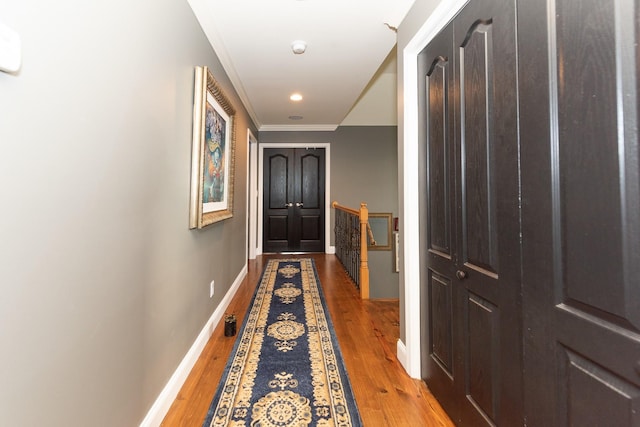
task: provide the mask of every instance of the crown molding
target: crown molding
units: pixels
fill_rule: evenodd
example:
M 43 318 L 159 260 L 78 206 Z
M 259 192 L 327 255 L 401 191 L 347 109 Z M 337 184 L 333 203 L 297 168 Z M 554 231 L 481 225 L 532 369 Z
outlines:
M 261 125 L 245 91 L 241 81 L 236 71 L 230 56 L 221 38 L 216 30 L 215 23 L 209 18 L 212 16 L 209 10 L 209 6 L 205 0 L 187 0 L 195 16 L 213 49 L 243 105 L 256 127 L 260 128 Z
M 339 125 L 263 125 L 259 127 L 259 131 L 335 131 Z

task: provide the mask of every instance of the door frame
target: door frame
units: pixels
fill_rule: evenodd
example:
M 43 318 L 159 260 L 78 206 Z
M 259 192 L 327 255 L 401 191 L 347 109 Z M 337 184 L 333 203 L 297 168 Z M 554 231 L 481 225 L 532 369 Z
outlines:
M 404 290 L 404 343 L 398 339 L 397 358 L 410 376 L 418 379 L 422 378 L 421 365 L 420 289 L 421 283 L 420 265 L 421 253 L 420 212 L 416 197 L 420 193 L 419 174 L 419 147 L 418 128 L 419 124 L 418 109 L 419 95 L 417 91 L 418 83 L 418 56 L 427 45 L 458 13 L 469 0 L 455 0 L 451 2 L 443 1 L 437 6 L 411 38 L 403 50 L 400 59 L 403 65 L 401 78 L 403 83 L 403 127 L 399 136 L 403 140 L 399 147 L 399 157 L 403 165 L 401 180 L 403 196 L 401 210 L 401 225 L 402 267 L 404 278 L 401 284 Z
M 330 196 L 330 143 L 258 143 L 258 149 L 259 153 L 257 165 L 258 189 L 258 210 L 257 217 L 258 221 L 257 228 L 257 255 L 263 254 L 263 205 L 264 201 L 263 186 L 264 181 L 263 172 L 264 148 L 321 148 L 325 149 L 325 210 L 324 214 L 325 228 L 325 253 L 330 254 L 335 253 L 335 246 L 330 246 L 330 211 L 331 207 Z
M 257 240 L 258 191 L 258 179 L 257 175 L 258 171 L 257 165 L 258 149 L 258 141 L 253 134 L 250 129 L 247 129 L 247 169 L 249 173 L 246 192 L 247 196 L 247 219 L 246 224 L 248 240 L 248 246 L 247 255 L 248 259 L 255 259 L 258 247 Z

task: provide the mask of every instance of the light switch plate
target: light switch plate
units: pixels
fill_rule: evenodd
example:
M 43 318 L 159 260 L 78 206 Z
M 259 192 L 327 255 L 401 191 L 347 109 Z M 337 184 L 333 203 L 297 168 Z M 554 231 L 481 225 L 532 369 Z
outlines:
M 19 71 L 21 64 L 21 41 L 19 35 L 13 30 L 5 25 L 4 23 L 0 22 L 0 71 L 3 71 L 13 73 Z

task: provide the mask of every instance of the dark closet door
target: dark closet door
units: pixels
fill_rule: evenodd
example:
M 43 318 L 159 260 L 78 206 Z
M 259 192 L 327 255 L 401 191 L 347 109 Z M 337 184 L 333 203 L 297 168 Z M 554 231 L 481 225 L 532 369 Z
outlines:
M 423 352 L 426 382 L 455 422 L 467 426 L 494 425 L 515 426 L 523 423 L 522 382 L 522 358 L 519 197 L 516 58 L 515 53 L 515 6 L 513 1 L 503 0 L 480 1 L 472 0 L 421 55 L 421 71 L 425 71 L 423 99 L 425 118 L 423 134 L 426 147 L 426 188 L 427 264 L 423 284 L 425 298 L 423 310 L 424 329 L 428 331 Z
M 453 420 L 459 418 L 461 400 L 456 388 L 456 381 L 464 379 L 454 363 L 460 350 L 455 347 L 455 324 L 461 321 L 454 303 L 454 287 L 458 286 L 456 276 L 457 232 L 455 176 L 456 169 L 454 91 L 453 23 L 449 25 L 431 41 L 418 58 L 420 80 L 418 87 L 420 100 L 419 113 L 422 122 L 419 130 L 421 167 L 420 180 L 424 195 L 421 204 L 421 241 L 426 243 L 426 251 L 421 251 L 421 329 L 422 355 L 421 362 L 422 374 L 430 389 Z
M 324 244 L 325 172 L 325 149 L 286 148 L 284 149 L 264 149 L 264 169 L 263 252 L 324 252 Z
M 639 2 L 629 0 L 556 0 L 521 2 L 518 10 L 521 95 L 524 308 L 525 330 L 526 409 L 528 424 L 534 426 L 640 426 L 640 193 L 638 125 Z
M 522 368 L 520 197 L 517 77 L 515 35 L 515 0 L 474 0 L 457 16 L 454 27 L 454 46 L 456 50 L 456 80 L 458 84 L 456 148 L 457 172 L 458 229 L 457 276 L 459 285 L 455 296 L 462 322 L 458 322 L 457 346 L 463 351 L 458 361 L 459 370 L 464 372 L 465 382 L 457 384 L 463 395 L 461 419 L 463 425 L 489 425 L 514 426 L 523 424 Z

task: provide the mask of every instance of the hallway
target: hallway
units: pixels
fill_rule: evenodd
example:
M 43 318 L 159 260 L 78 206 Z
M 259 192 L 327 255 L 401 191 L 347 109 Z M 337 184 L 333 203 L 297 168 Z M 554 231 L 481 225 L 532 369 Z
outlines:
M 410 379 L 396 358 L 399 312 L 397 300 L 361 301 L 355 288 L 350 281 L 338 259 L 333 255 L 309 254 L 314 260 L 347 368 L 364 425 L 370 427 L 419 425 L 424 426 L 449 426 L 453 425 L 422 381 Z M 216 329 L 164 420 L 162 426 L 201 426 L 236 338 L 223 337 L 223 329 L 221 323 Z M 249 262 L 247 275 L 227 310 L 242 320 L 250 302 L 266 261 L 271 258 L 288 258 L 293 256 L 261 256 Z

